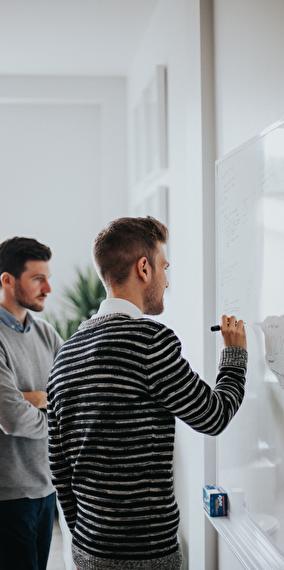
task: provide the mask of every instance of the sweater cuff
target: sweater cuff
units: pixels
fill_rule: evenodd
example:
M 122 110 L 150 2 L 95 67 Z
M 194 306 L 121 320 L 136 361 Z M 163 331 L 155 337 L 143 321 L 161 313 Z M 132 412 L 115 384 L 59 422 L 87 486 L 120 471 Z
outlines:
M 243 368 L 246 368 L 247 364 L 248 356 L 247 350 L 240 347 L 230 346 L 224 348 L 221 353 L 219 365 L 219 369 L 224 366 L 235 366 Z

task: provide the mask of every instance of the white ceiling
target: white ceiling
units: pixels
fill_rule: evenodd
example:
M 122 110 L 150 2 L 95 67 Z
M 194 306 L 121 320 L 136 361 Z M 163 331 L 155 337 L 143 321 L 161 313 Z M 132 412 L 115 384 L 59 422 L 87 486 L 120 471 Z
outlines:
M 109 76 L 126 75 L 134 55 L 138 49 L 158 0 L 0 0 L 0 74 L 45 74 L 94 75 Z

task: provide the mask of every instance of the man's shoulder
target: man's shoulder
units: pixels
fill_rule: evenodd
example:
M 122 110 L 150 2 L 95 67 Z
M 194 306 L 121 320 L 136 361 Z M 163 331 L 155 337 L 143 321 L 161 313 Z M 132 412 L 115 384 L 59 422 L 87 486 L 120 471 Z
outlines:
M 60 336 L 53 326 L 53 325 L 43 318 L 39 317 L 34 317 L 33 315 L 33 323 L 35 331 L 36 331 L 55 342 L 60 345 L 63 342 Z
M 10 330 L 9 332 L 9 327 L 1 321 L 0 322 L 0 356 L 1 356 L 5 355 L 8 351 L 9 342 L 7 342 L 7 340 Z M 12 338 L 11 334 L 10 337 Z
M 149 326 L 152 331 L 153 336 L 153 340 L 160 342 L 161 341 L 170 341 L 174 340 L 180 342 L 179 339 L 173 329 L 172 329 L 167 325 L 164 324 L 159 321 L 154 320 L 150 318 L 144 318 L 143 320 L 150 324 L 149 325 Z
M 142 317 L 139 319 L 135 319 L 135 323 L 136 322 L 138 327 L 141 326 L 141 327 L 145 326 L 145 328 L 148 328 L 154 334 L 155 334 L 167 328 L 166 325 L 149 317 Z
M 75 338 L 78 332 L 87 332 L 91 329 L 103 330 L 104 326 L 110 329 L 120 329 L 132 331 L 138 331 L 142 334 L 144 330 L 146 334 L 154 334 L 159 331 L 166 328 L 164 324 L 149 317 L 142 316 L 138 318 L 134 318 L 120 313 L 114 313 L 106 317 L 97 317 L 95 316 L 86 321 L 81 324 L 75 336 Z
M 34 325 L 39 329 L 48 332 L 48 333 L 56 335 L 57 333 L 55 329 L 52 324 L 48 322 L 48 321 L 41 317 L 36 316 L 33 316 L 32 318 Z
M 82 323 L 79 328 L 64 344 L 65 348 L 67 346 L 79 344 L 92 337 L 97 340 L 102 336 L 108 335 L 109 338 L 112 334 L 116 337 L 121 333 L 125 340 L 129 333 L 133 339 L 137 334 L 142 342 L 145 337 L 145 342 L 146 341 L 157 335 L 161 331 L 169 330 L 164 324 L 151 318 L 147 317 L 132 318 L 122 314 L 114 313 L 106 317 L 93 317 Z

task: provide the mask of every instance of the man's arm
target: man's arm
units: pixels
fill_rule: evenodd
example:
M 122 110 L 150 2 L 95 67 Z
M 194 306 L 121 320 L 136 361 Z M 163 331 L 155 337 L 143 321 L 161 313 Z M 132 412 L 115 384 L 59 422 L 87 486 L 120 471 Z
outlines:
M 52 481 L 57 491 L 59 501 L 61 506 L 68 526 L 71 532 L 73 531 L 76 523 L 77 507 L 76 502 L 76 498 L 72 490 L 71 479 L 72 481 L 72 473 L 71 468 L 64 454 L 61 443 L 59 425 L 59 421 L 54 410 L 54 403 L 52 397 L 48 391 L 48 425 L 49 437 L 48 442 L 49 456 L 49 460 L 52 477 Z
M 17 388 L 14 376 L 7 364 L 4 350 L 0 346 L 0 429 L 7 435 L 22 437 L 33 439 L 40 439 L 47 436 L 47 421 L 46 414 L 33 405 L 25 399 L 21 391 Z
M 182 357 L 180 341 L 172 331 L 165 327 L 155 334 L 149 353 L 148 365 L 149 391 L 152 397 L 171 413 L 178 417 L 198 432 L 210 435 L 217 435 L 227 426 L 241 405 L 244 395 L 245 376 L 247 361 L 247 350 L 242 346 L 236 346 L 233 342 L 240 342 L 240 332 L 232 329 L 224 335 L 225 344 L 230 344 L 222 350 L 216 385 L 214 390 L 192 370 L 187 360 Z

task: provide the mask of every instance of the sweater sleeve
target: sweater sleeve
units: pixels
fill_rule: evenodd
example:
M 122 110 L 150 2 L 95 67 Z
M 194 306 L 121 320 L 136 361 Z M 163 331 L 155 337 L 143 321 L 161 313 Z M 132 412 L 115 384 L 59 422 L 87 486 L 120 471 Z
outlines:
M 63 344 L 64 341 L 63 340 L 54 328 L 54 358 L 56 357 L 59 351 L 59 350 Z
M 181 343 L 174 333 L 169 329 L 165 327 L 153 336 L 147 361 L 148 370 L 149 390 L 152 398 L 174 415 L 181 419 L 196 431 L 210 435 L 216 435 L 222 432 L 229 423 L 241 405 L 244 395 L 245 378 L 247 362 L 247 350 L 237 347 L 229 347 L 222 350 L 220 362 L 215 388 L 213 389 L 192 370 L 188 362 L 181 354 Z
M 13 373 L 7 363 L 6 355 L 4 349 L 0 345 L 0 428 L 4 434 L 8 435 L 33 439 L 39 439 L 47 437 L 47 421 L 46 414 L 42 411 L 38 409 L 24 399 L 22 392 L 17 387 Z
M 41 324 L 41 327 L 43 327 L 43 333 L 45 340 L 45 341 L 49 340 L 49 345 L 51 349 L 53 352 L 54 360 L 59 350 L 63 344 L 64 341 L 56 330 L 53 325 L 52 325 L 48 322 L 42 319 L 38 318 L 37 317 L 37 322 Z
M 58 497 L 60 503 L 68 526 L 71 532 L 73 531 L 76 523 L 77 506 L 76 505 L 76 498 L 72 490 L 72 473 L 71 466 L 64 453 L 62 442 L 60 426 L 60 417 L 56 414 L 54 392 L 49 383 L 47 392 L 48 396 L 48 405 L 47 409 L 48 413 L 48 442 L 49 460 L 53 484 L 56 489 Z

